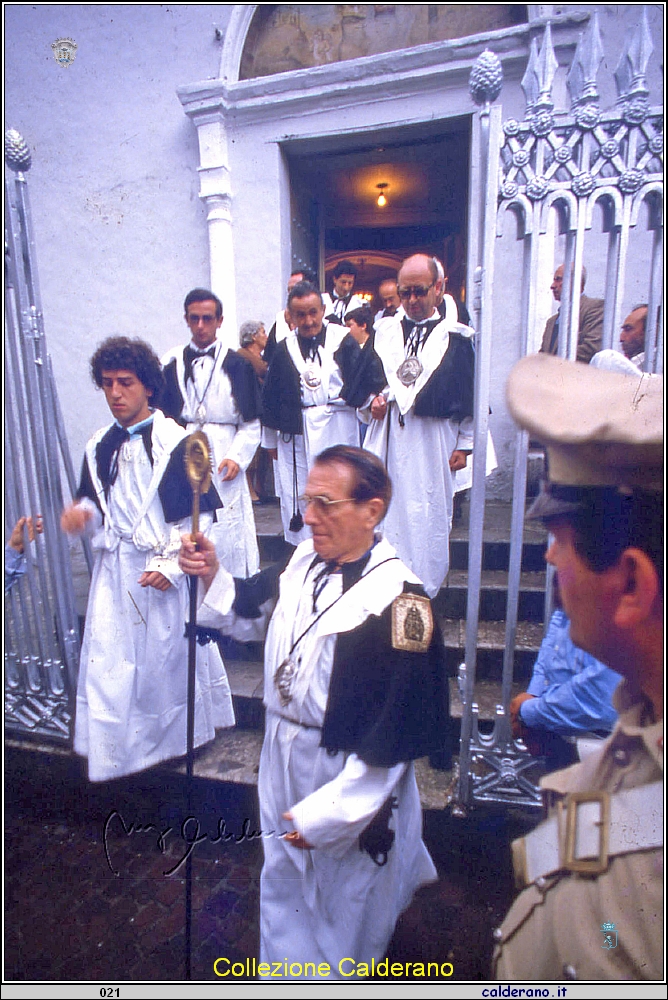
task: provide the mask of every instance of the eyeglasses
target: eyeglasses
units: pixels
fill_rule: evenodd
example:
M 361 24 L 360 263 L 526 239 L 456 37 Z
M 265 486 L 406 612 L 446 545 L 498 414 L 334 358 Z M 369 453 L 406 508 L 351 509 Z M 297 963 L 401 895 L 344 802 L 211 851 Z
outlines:
M 214 321 L 217 317 L 214 315 L 208 314 L 200 315 L 189 313 L 187 317 L 187 322 L 190 324 L 194 323 L 195 325 L 201 321 L 205 323 L 209 323 Z
M 319 495 L 312 496 L 306 494 L 299 497 L 299 500 L 303 502 L 308 506 L 312 503 L 318 512 L 322 514 L 330 512 L 330 508 L 338 504 L 346 502 L 356 502 L 354 498 L 346 498 L 337 500 L 333 500 L 325 496 Z
M 417 298 L 422 298 L 426 297 L 430 289 L 434 286 L 435 282 L 433 282 L 427 286 L 418 286 L 420 285 L 397 288 L 397 291 L 400 298 L 408 300 L 413 296 Z

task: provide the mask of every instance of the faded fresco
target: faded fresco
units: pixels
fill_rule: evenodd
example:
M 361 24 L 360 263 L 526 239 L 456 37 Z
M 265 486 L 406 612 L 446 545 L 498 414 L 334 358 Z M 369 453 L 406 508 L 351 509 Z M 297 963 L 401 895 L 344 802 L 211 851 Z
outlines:
M 248 34 L 240 68 L 240 79 L 249 79 L 357 58 L 438 41 L 449 40 L 527 22 L 526 5 L 404 4 L 376 4 L 372 5 L 330 4 L 301 5 L 260 5 Z

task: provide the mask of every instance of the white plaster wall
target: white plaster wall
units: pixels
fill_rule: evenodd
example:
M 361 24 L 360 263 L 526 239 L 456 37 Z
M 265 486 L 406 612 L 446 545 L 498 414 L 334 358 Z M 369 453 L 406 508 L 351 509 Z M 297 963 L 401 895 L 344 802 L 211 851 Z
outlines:
M 176 87 L 217 77 L 221 50 L 213 29 L 226 27 L 232 5 L 18 5 L 5 7 L 6 51 L 6 124 L 22 131 L 33 152 L 34 164 L 29 176 L 48 344 L 52 354 L 75 465 L 88 435 L 108 419 L 104 401 L 88 381 L 87 361 L 97 342 L 111 333 L 138 335 L 152 342 L 159 353 L 185 338 L 181 300 L 189 287 L 210 282 L 206 214 L 199 198 L 197 137 L 176 96 Z M 290 263 L 290 219 L 287 170 L 278 143 L 288 137 L 343 134 L 354 129 L 374 129 L 474 112 L 463 76 L 457 86 L 432 87 L 428 92 L 392 97 L 399 90 L 389 76 L 385 99 L 359 98 L 342 113 L 345 96 L 327 93 L 307 111 L 285 111 L 275 123 L 263 115 L 237 111 L 228 121 L 238 322 L 252 317 L 270 323 L 282 302 Z M 495 335 L 491 393 L 492 427 L 502 463 L 511 460 L 512 434 L 504 397 L 506 374 L 519 349 L 519 319 L 511 305 L 518 276 L 519 245 L 509 236 L 496 260 L 495 314 L 503 317 L 503 329 Z M 614 103 L 613 75 L 626 35 L 638 24 L 639 5 L 615 5 L 560 5 L 553 10 L 598 10 L 606 55 L 600 76 L 604 108 Z M 656 3 L 648 8 L 655 46 L 648 71 L 652 103 L 659 103 L 661 89 L 662 8 Z M 518 73 L 506 80 L 501 98 L 504 117 L 523 117 L 524 103 Z M 70 35 L 79 45 L 75 63 L 64 70 L 53 59 L 51 42 Z M 588 292 L 602 295 L 601 255 L 593 249 Z M 629 307 L 645 296 L 641 271 L 631 271 L 628 286 Z M 563 67 L 554 86 L 558 110 L 568 107 Z M 546 267 L 542 317 L 551 314 L 550 267 Z M 646 258 L 646 239 L 638 237 L 638 268 Z M 497 476 L 498 489 L 505 490 L 504 476 Z
M 182 304 L 184 295 L 192 286 L 209 284 L 208 241 L 203 207 L 198 196 L 198 152 L 196 132 L 184 115 L 175 90 L 184 81 L 217 76 L 221 44 L 215 38 L 214 24 L 225 28 L 230 5 L 37 5 L 5 6 L 5 80 L 6 126 L 21 130 L 31 150 L 34 163 L 28 175 L 48 346 L 52 356 L 74 462 L 77 469 L 87 437 L 110 419 L 103 396 L 91 385 L 87 362 L 100 339 L 115 333 L 147 339 L 159 354 L 185 337 Z M 74 63 L 65 69 L 54 60 L 50 42 L 67 35 L 79 45 Z

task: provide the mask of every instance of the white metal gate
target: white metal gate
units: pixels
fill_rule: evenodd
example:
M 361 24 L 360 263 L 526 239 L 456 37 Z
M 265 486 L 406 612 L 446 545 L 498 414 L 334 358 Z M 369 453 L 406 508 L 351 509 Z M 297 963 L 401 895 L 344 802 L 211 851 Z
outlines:
M 604 54 L 596 12 L 579 42 L 567 77 L 572 107 L 567 114 L 555 113 L 552 91 L 557 65 L 549 23 L 539 46 L 534 37 L 522 85 L 527 100 L 524 121 L 503 120 L 501 105 L 491 106 L 502 90 L 501 64 L 492 52 L 483 52 L 471 72 L 470 91 L 480 110 L 477 123 L 481 178 L 480 233 L 474 304 L 478 334 L 476 368 L 476 421 L 469 543 L 469 580 L 465 664 L 460 670 L 464 710 L 455 808 L 462 810 L 477 802 L 539 806 L 540 794 L 524 773 L 534 760 L 511 734 L 508 706 L 510 701 L 517 622 L 527 474 L 528 435 L 519 431 L 516 435 L 510 556 L 501 703 L 491 735 L 480 733 L 474 695 L 482 565 L 486 448 L 492 349 L 494 268 L 506 213 L 513 212 L 517 221 L 517 239 L 522 241 L 521 354 L 529 353 L 536 324 L 539 267 L 548 241 L 561 241 L 564 276 L 558 354 L 574 360 L 577 348 L 580 291 L 586 235 L 590 237 L 595 211 L 603 211 L 602 253 L 605 260 L 605 303 L 602 347 L 611 348 L 622 319 L 621 310 L 630 264 L 629 238 L 645 218 L 652 245 L 646 260 L 632 264 L 644 268 L 648 310 L 644 370 L 662 372 L 663 332 L 662 268 L 663 108 L 650 106 L 645 74 L 653 47 L 644 7 L 635 32 L 628 37 L 614 76 L 618 95 L 616 107 L 601 111 L 597 80 Z M 546 622 L 549 617 L 550 576 L 548 572 Z
M 79 660 L 79 636 L 68 547 L 59 525 L 63 502 L 61 475 L 64 470 L 72 495 L 76 487 L 49 355 L 46 348 L 26 176 L 32 158 L 20 134 L 11 129 L 5 136 L 5 160 L 13 173 L 5 177 L 5 522 L 6 538 L 20 516 L 43 517 L 43 532 L 26 549 L 26 572 L 6 593 L 5 640 L 5 722 L 8 730 L 70 740 Z

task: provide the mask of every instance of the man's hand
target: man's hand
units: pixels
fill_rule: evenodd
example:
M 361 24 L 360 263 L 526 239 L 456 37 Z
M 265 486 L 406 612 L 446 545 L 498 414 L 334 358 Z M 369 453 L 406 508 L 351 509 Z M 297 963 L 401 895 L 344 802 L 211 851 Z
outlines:
M 457 472 L 466 467 L 467 459 L 471 452 L 472 451 L 466 451 L 455 449 L 449 459 L 449 465 L 451 472 Z
M 223 460 L 218 467 L 219 474 L 222 474 L 222 481 L 231 481 L 235 479 L 240 470 L 240 465 L 233 460 L 228 458 Z
M 168 590 L 172 585 L 171 583 L 164 575 L 157 571 L 143 572 L 138 581 L 142 587 L 152 587 L 157 590 L 162 591 Z
M 196 542 L 192 541 L 190 535 L 186 534 L 181 536 L 182 544 L 178 559 L 181 570 L 188 575 L 199 577 L 203 581 L 205 590 L 208 590 L 219 569 L 219 565 L 214 544 L 200 532 L 196 533 Z
M 24 528 L 28 529 L 28 538 L 29 542 L 33 542 L 37 534 L 43 534 L 43 522 L 42 515 L 37 515 L 33 523 L 32 517 L 23 516 L 18 520 L 13 529 L 9 540 L 8 545 L 18 553 L 23 554 L 25 546 L 24 537 Z
M 292 846 L 299 849 L 306 850 L 313 849 L 313 846 L 304 839 L 298 831 L 294 831 L 284 835 L 284 839 Z M 290 822 L 293 822 L 293 815 L 289 812 L 282 813 L 282 818 Z
M 509 711 L 511 719 L 511 728 L 514 739 L 523 738 L 522 732 L 526 728 L 521 720 L 520 709 L 522 703 L 535 697 L 527 692 L 522 692 L 513 698 L 509 705 Z
M 92 518 L 92 512 L 78 504 L 71 504 L 63 510 L 61 517 L 61 529 L 68 534 L 82 534 L 87 524 Z
M 370 411 L 373 419 L 383 419 L 387 410 L 387 401 L 383 395 L 379 393 L 372 401 Z

